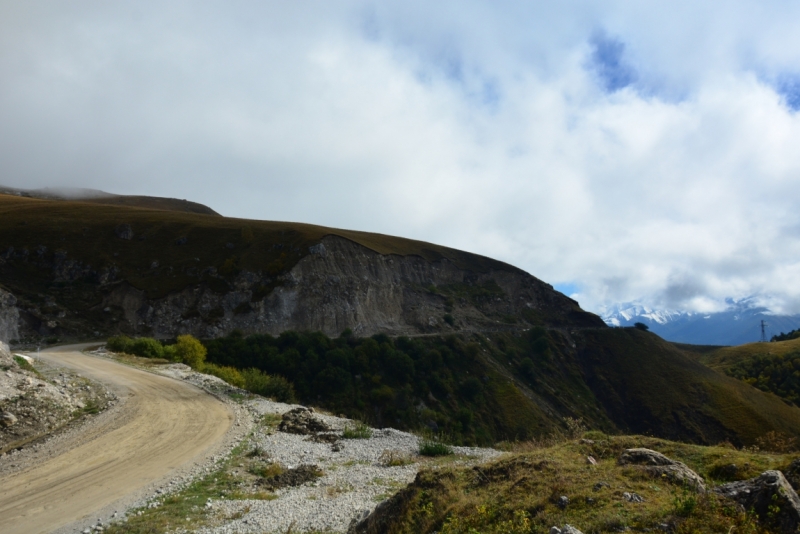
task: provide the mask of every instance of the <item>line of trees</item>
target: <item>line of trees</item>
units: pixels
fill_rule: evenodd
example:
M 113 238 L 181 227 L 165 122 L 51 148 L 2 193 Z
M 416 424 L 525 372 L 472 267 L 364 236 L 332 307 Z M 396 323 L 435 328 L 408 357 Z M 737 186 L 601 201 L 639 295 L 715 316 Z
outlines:
M 207 349 L 200 341 L 190 335 L 181 335 L 172 343 L 163 343 L 153 338 L 143 337 L 133 339 L 126 336 L 111 337 L 106 344 L 107 349 L 119 353 L 183 363 L 202 373 L 213 375 L 236 387 L 282 402 L 294 402 L 295 396 L 293 386 L 284 377 L 271 375 L 255 368 L 242 368 L 220 365 L 206 361 Z

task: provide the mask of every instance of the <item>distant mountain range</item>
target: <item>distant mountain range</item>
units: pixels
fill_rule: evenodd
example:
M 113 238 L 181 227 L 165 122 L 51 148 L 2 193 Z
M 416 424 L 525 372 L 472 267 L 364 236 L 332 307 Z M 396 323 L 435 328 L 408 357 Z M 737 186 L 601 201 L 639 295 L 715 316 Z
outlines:
M 728 300 L 729 308 L 725 311 L 713 313 L 703 313 L 669 310 L 659 310 L 637 303 L 624 303 L 607 308 L 601 315 L 604 321 L 611 326 L 631 326 L 638 322 L 644 323 L 655 333 L 667 340 L 675 342 L 704 345 L 738 345 L 761 340 L 761 319 L 767 323 L 766 329 L 767 339 L 778 334 L 800 328 L 800 315 L 778 315 L 771 312 L 768 308 L 756 305 L 752 299 L 743 299 L 738 301 Z

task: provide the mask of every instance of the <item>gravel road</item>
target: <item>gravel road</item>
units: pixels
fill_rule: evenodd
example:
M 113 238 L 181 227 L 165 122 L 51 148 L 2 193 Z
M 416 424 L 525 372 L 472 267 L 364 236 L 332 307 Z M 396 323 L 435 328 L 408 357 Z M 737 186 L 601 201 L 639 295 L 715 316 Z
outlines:
M 418 455 L 420 438 L 413 434 L 389 428 L 372 430 L 371 437 L 364 439 L 338 439 L 335 444 L 314 441 L 313 436 L 289 433 L 254 423 L 250 436 L 243 442 L 248 450 L 258 449 L 262 457 L 290 471 L 302 465 L 314 465 L 322 471 L 322 477 L 301 486 L 278 489 L 274 500 L 234 499 L 211 500 L 205 505 L 214 512 L 213 524 L 196 532 L 203 534 L 314 532 L 346 532 L 352 520 L 366 516 L 380 503 L 411 482 L 421 468 L 436 468 L 446 465 L 476 465 L 501 455 L 500 451 L 487 448 L 452 447 L 454 455 L 442 458 L 425 458 Z M 172 365 L 161 370 L 165 375 L 190 382 L 222 396 L 235 390 L 217 378 L 197 373 L 182 365 Z M 252 421 L 258 421 L 266 414 L 282 415 L 300 406 L 281 403 L 258 397 L 243 401 L 241 405 L 250 412 Z M 331 434 L 341 435 L 346 426 L 354 428 L 358 423 L 346 418 L 315 412 L 312 417 L 328 425 Z M 153 500 L 158 501 L 162 496 L 154 495 Z
M 0 476 L 0 531 L 6 534 L 38 532 L 71 531 L 116 505 L 122 510 L 129 499 L 183 466 L 200 461 L 218 448 L 234 422 L 234 412 L 229 406 L 192 385 L 79 352 L 81 346 L 55 348 L 41 353 L 40 357 L 54 364 L 70 367 L 81 374 L 105 384 L 120 400 L 118 404 L 78 430 L 14 460 L 23 465 L 21 470 Z

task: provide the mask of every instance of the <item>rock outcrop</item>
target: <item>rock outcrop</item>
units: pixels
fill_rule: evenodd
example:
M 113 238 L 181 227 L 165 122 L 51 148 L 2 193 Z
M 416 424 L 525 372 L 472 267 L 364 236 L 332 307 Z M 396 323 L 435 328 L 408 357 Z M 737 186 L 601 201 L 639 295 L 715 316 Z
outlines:
M 683 463 L 669 458 L 659 452 L 644 448 L 626 449 L 618 459 L 618 464 L 623 466 L 630 465 L 655 477 L 664 477 L 676 484 L 688 486 L 699 491 L 706 491 L 705 480 Z
M 331 430 L 323 421 L 314 417 L 312 410 L 306 407 L 297 407 L 283 414 L 281 422 L 278 427 L 279 431 L 288 433 L 304 435 L 315 434 L 321 432 L 327 432 Z
M 556 318 L 566 324 L 575 320 L 596 326 L 604 326 L 594 316 L 580 311 L 576 303 L 525 272 L 495 271 L 476 273 L 461 269 L 446 259 L 432 262 L 417 256 L 383 255 L 341 237 L 327 236 L 282 277 L 272 292 L 261 299 L 252 299 L 256 289 L 267 282 L 261 273 L 241 272 L 229 292 L 220 293 L 205 287 L 193 287 L 156 301 L 147 301 L 143 293 L 132 288 L 124 288 L 110 295 L 103 304 L 122 308 L 128 321 L 150 329 L 159 337 L 169 337 L 181 332 L 206 337 L 216 337 L 237 329 L 249 332 L 277 334 L 286 330 L 312 330 L 335 336 L 348 329 L 360 337 L 380 333 L 395 334 L 444 333 L 461 330 L 509 328 L 503 318 L 514 317 L 524 323 L 525 314 Z
M 149 298 L 147 292 L 120 278 L 120 269 L 111 265 L 98 271 L 62 252 L 55 254 L 52 267 L 53 279 L 63 285 L 82 280 L 94 280 L 100 300 L 86 315 L 112 322 L 116 331 L 167 338 L 186 333 L 205 338 L 219 337 L 237 329 L 249 333 L 267 333 L 275 335 L 287 330 L 320 331 L 330 336 L 337 336 L 347 328 L 360 337 L 381 333 L 396 335 L 500 330 L 537 324 L 556 326 L 605 326 L 597 316 L 582 311 L 576 303 L 547 284 L 522 271 L 511 268 L 477 272 L 462 268 L 446 258 L 433 261 L 414 255 L 381 254 L 345 238 L 329 235 L 315 245 L 287 273 L 271 276 L 265 273 L 242 270 L 232 279 L 224 279 L 213 269 L 208 269 L 203 281 L 159 298 Z M 0 291 L 0 334 L 14 340 L 20 332 L 15 326 L 21 322 L 27 336 L 50 335 L 64 332 L 64 320 L 44 316 L 42 308 L 30 310 L 22 322 L 12 294 Z M 126 225 L 116 230 L 125 240 L 129 235 Z M 77 317 L 72 322 L 81 320 L 79 310 L 68 310 Z M 170 269 L 153 261 L 152 269 Z M 11 258 L 20 259 L 18 251 L 11 251 Z M 61 309 L 54 300 L 47 307 Z
M 800 524 L 800 499 L 797 494 L 780 471 L 770 470 L 757 477 L 749 480 L 733 482 L 716 487 L 713 491 L 742 505 L 745 510 L 754 510 L 761 522 L 786 533 L 796 533 Z
M 32 369 L 26 357 L 14 358 L 4 343 L 0 342 L 0 455 L 11 449 L 24 445 L 59 428 L 82 413 L 95 413 L 112 401 L 112 395 L 98 384 L 78 376 L 71 371 L 51 372 L 52 378 L 45 377 Z
M 19 323 L 20 315 L 17 306 L 17 300 L 11 293 L 0 288 L 0 342 L 6 343 L 19 337 Z

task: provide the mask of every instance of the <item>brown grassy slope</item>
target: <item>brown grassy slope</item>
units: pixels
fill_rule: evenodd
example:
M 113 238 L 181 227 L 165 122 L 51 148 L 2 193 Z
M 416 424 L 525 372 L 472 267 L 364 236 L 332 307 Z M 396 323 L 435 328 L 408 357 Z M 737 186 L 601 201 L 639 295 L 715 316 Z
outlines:
M 135 207 L 172 211 L 215 215 L 220 216 L 217 212 L 202 204 L 181 199 L 133 195 L 117 195 L 98 190 L 74 188 L 48 188 L 28 190 L 0 185 L 0 194 L 47 200 L 70 201 L 77 201 L 91 203 Z
M 769 431 L 776 430 L 792 436 L 800 436 L 800 409 L 788 405 L 777 396 L 760 391 L 742 382 L 724 375 L 695 361 L 669 343 L 654 334 L 632 329 L 596 329 L 576 333 L 577 355 L 587 383 L 612 420 L 624 432 L 658 435 L 666 438 L 703 443 L 715 443 L 728 440 L 738 445 L 751 444 Z
M 570 524 L 587 533 L 634 531 L 639 532 L 714 533 L 725 534 L 774 532 L 757 524 L 755 519 L 711 494 L 699 495 L 665 479 L 652 477 L 634 468 L 617 465 L 617 457 L 626 448 L 643 447 L 653 449 L 684 463 L 704 477 L 709 485 L 756 476 L 767 469 L 783 468 L 791 462 L 791 456 L 734 450 L 730 448 L 689 445 L 640 436 L 606 436 L 591 432 L 584 435 L 594 442 L 568 441 L 545 447 L 531 446 L 475 468 L 454 467 L 422 470 L 413 483 L 399 492 L 376 511 L 370 528 L 357 528 L 357 534 L 465 533 L 478 532 L 486 534 L 527 534 L 531 532 L 548 532 L 551 526 Z M 645 501 L 638 503 L 627 502 L 622 495 L 627 492 L 641 496 Z M 589 465 L 586 459 L 590 455 L 599 461 L 597 465 Z M 568 505 L 558 506 L 560 496 L 568 497 Z M 733 463 L 738 469 L 723 469 Z
M 221 215 L 209 207 L 201 204 L 181 199 L 167 198 L 144 196 L 134 196 L 121 195 L 106 197 L 81 199 L 80 202 L 119 206 L 136 207 L 140 208 L 193 213 L 218 216 Z
M 417 255 L 432 261 L 446 258 L 462 268 L 477 272 L 496 270 L 519 272 L 515 267 L 489 258 L 428 243 L 379 234 L 335 229 L 300 223 L 261 221 L 227 218 L 200 214 L 68 201 L 53 201 L 0 195 L 0 252 L 12 246 L 17 250 L 27 249 L 31 252 L 42 244 L 51 251 L 61 249 L 66 250 L 71 258 L 90 263 L 96 268 L 109 264 L 119 265 L 133 281 L 155 261 L 178 268 L 188 263 L 222 268 L 227 260 L 231 269 L 248 268 L 256 270 L 268 267 L 278 273 L 287 270 L 308 253 L 308 248 L 327 235 L 337 235 L 351 240 L 382 254 Z M 116 226 L 123 223 L 132 226 L 134 238 L 129 241 L 117 238 L 114 231 Z M 175 287 L 139 287 L 160 294 Z M 168 286 L 183 286 L 184 282 L 177 274 Z M 180 237 L 187 239 L 184 245 L 175 244 Z
M 59 234 L 63 243 L 70 234 L 77 239 L 76 230 L 103 231 L 93 236 L 103 244 L 114 242 L 113 228 L 120 223 L 132 224 L 135 234 L 156 237 L 196 237 L 213 241 L 195 243 L 196 247 L 232 242 L 250 249 L 287 241 L 295 248 L 316 243 L 325 235 L 336 235 L 349 239 L 381 254 L 417 255 L 433 261 L 445 258 L 464 268 L 480 272 L 499 270 L 519 272 L 517 268 L 499 261 L 462 251 L 425 242 L 380 234 L 330 228 L 302 223 L 263 221 L 229 218 L 209 217 L 205 214 L 180 212 L 166 213 L 156 207 L 132 206 L 124 205 L 124 201 L 116 202 L 111 208 L 101 201 L 52 201 L 0 195 L 0 214 L 6 230 L 3 237 L 7 240 L 14 234 L 38 233 L 39 240 L 48 240 L 46 233 Z M 121 197 L 126 198 L 140 198 L 152 200 L 154 205 L 165 204 L 174 199 L 159 199 L 152 197 Z M 36 229 L 20 228 L 27 224 Z
M 699 356 L 698 361 L 714 369 L 723 370 L 728 368 L 738 363 L 748 360 L 757 356 L 781 356 L 800 351 L 800 338 L 790 340 L 777 342 L 761 343 L 757 342 L 737 346 L 727 347 L 720 347 Z

